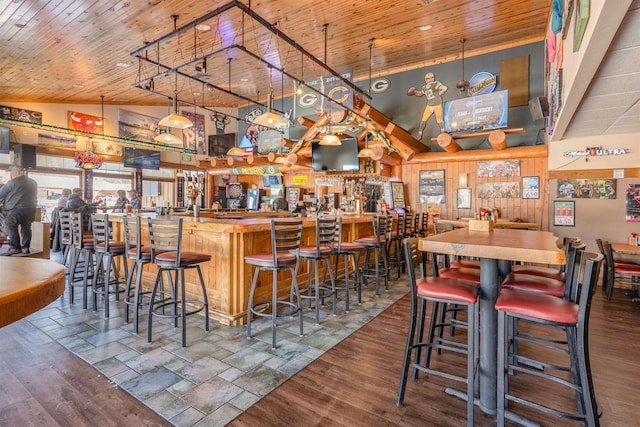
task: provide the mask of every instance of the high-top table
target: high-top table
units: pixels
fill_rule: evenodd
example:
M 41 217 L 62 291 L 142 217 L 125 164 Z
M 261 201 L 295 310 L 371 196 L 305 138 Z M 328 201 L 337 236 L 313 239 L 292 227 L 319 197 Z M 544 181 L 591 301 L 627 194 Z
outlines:
M 558 239 L 555 235 L 549 232 L 513 229 L 495 229 L 491 232 L 471 231 L 467 228 L 461 228 L 420 239 L 418 249 L 429 252 L 459 256 L 480 257 L 480 285 L 481 289 L 480 312 L 480 329 L 479 406 L 485 413 L 496 414 L 497 382 L 497 313 L 495 307 L 501 279 L 510 272 L 512 261 L 559 265 L 566 264 L 565 253 L 559 248 Z M 448 388 L 447 392 L 463 398 L 467 396 Z
M 49 260 L 24 257 L 0 257 L 0 271 L 2 271 L 2 280 L 0 280 L 0 327 L 5 326 L 26 316 L 44 307 L 63 294 L 65 287 L 65 274 L 63 265 Z
M 627 255 L 640 255 L 640 246 L 631 245 L 623 243 L 611 243 L 612 250 L 617 253 Z

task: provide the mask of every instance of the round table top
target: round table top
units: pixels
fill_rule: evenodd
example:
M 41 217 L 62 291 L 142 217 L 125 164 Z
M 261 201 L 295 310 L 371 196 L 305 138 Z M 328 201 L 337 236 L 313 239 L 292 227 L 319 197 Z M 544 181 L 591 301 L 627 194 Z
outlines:
M 63 265 L 50 260 L 24 257 L 0 257 L 0 271 L 2 271 L 2 280 L 0 280 L 0 327 L 5 326 L 26 316 L 46 306 L 61 296 L 65 288 L 65 274 Z

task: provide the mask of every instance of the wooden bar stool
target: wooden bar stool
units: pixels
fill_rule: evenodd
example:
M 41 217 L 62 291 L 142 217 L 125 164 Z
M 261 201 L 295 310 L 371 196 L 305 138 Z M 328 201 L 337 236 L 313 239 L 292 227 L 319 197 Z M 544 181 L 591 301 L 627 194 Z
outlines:
M 152 320 L 154 316 L 168 318 L 173 318 L 175 328 L 180 318 L 181 326 L 182 347 L 186 347 L 186 317 L 204 310 L 205 320 L 205 331 L 209 331 L 209 320 L 208 297 L 200 266 L 201 263 L 209 261 L 212 257 L 207 254 L 182 251 L 183 218 L 175 219 L 165 219 L 149 218 L 148 223 L 151 252 L 151 261 L 158 267 L 149 305 L 148 332 L 148 342 L 152 342 Z M 202 300 L 187 300 L 186 289 L 185 270 L 195 269 L 198 275 L 200 287 L 202 292 Z M 163 272 L 174 273 L 173 286 L 173 296 L 169 299 L 155 300 L 158 293 L 165 296 L 160 290 L 163 285 Z M 169 306 L 173 308 L 172 313 L 168 314 L 164 313 L 164 307 Z M 188 309 L 187 304 L 196 307 Z
M 141 227 L 142 220 L 140 216 L 124 216 L 123 220 L 125 239 L 125 252 L 126 256 L 131 262 L 131 267 L 127 276 L 124 300 L 125 307 L 124 318 L 125 323 L 129 323 L 129 308 L 133 305 L 133 330 L 137 334 L 139 329 L 138 326 L 139 310 L 143 307 L 142 297 L 146 294 L 150 294 L 152 291 L 142 291 L 141 286 L 142 273 L 143 265 L 151 262 L 151 248 L 142 246 Z M 133 279 L 135 273 L 135 284 L 133 284 Z
M 252 316 L 270 317 L 272 321 L 272 348 L 276 349 L 276 322 L 278 315 L 277 309 L 278 305 L 288 306 L 292 311 L 286 315 L 291 316 L 298 312 L 300 329 L 299 334 L 303 337 L 303 317 L 300 292 L 298 287 L 297 278 L 299 263 L 299 250 L 301 243 L 303 221 L 299 220 L 271 220 L 271 251 L 245 256 L 245 263 L 256 266 L 249 296 L 247 311 L 247 339 L 251 338 Z M 259 273 L 264 270 L 272 272 L 272 286 L 271 299 L 258 302 L 253 302 L 258 283 Z M 278 273 L 285 270 L 291 271 L 292 280 L 289 301 L 278 300 Z M 265 313 L 265 306 L 270 306 L 270 311 Z M 296 297 L 296 302 L 292 301 L 294 293 Z
M 125 242 L 118 242 L 111 240 L 111 229 L 108 215 L 95 213 L 91 217 L 92 223 L 93 245 L 96 262 L 92 283 L 93 305 L 93 311 L 97 311 L 97 296 L 101 294 L 104 298 L 104 314 L 105 318 L 109 318 L 110 314 L 109 309 L 110 294 L 114 294 L 116 300 L 119 300 L 119 294 L 125 290 L 120 287 L 120 281 L 118 269 L 115 261 L 117 257 L 122 257 L 125 277 L 128 277 L 128 264 L 125 255 Z
M 414 368 L 414 379 L 417 379 L 418 371 L 465 383 L 467 388 L 466 392 L 467 408 L 467 426 L 473 426 L 474 416 L 475 380 L 478 363 L 479 299 L 480 293 L 480 287 L 479 283 L 458 279 L 450 279 L 439 277 L 424 277 L 426 270 L 425 265 L 427 254 L 418 250 L 418 238 L 408 238 L 403 243 L 411 293 L 411 310 L 410 321 L 397 400 L 397 406 L 403 406 L 409 369 Z M 469 315 L 466 345 L 459 343 L 444 344 L 440 342 L 423 340 L 424 323 L 426 315 L 427 302 L 432 302 L 436 311 L 435 305 L 439 303 L 466 305 Z M 427 350 L 440 348 L 466 355 L 466 376 L 434 369 L 427 364 L 420 364 L 420 353 L 423 348 Z M 416 268 L 421 264 L 423 276 L 419 280 L 416 276 Z
M 320 305 L 324 305 L 324 299 L 330 295 L 332 298 L 332 314 L 336 316 L 336 279 L 331 262 L 331 258 L 334 252 L 334 240 L 336 225 L 336 218 L 328 216 L 320 217 L 316 217 L 315 234 L 315 245 L 302 245 L 297 249 L 290 250 L 294 255 L 298 253 L 301 261 L 306 261 L 308 266 L 308 282 L 306 290 L 306 294 L 302 293 L 300 298 L 309 300 L 309 307 L 311 307 L 311 301 L 315 301 L 315 323 L 319 325 Z M 329 271 L 331 286 L 327 287 L 325 283 L 326 271 Z M 323 264 L 322 281 L 320 274 L 320 265 L 321 261 Z
M 387 250 L 389 262 L 389 267 L 395 267 L 397 272 L 397 277 L 400 278 L 403 271 L 403 267 L 404 261 L 402 253 L 402 240 L 407 236 L 405 235 L 406 229 L 406 222 L 407 218 L 405 213 L 397 213 L 394 223 L 391 228 L 390 238 L 387 242 L 386 250 Z
M 572 277 L 568 300 L 541 293 L 512 289 L 502 289 L 494 306 L 498 312 L 498 361 L 497 404 L 498 426 L 504 426 L 505 417 L 522 423 L 529 421 L 509 411 L 507 405 L 510 401 L 554 415 L 582 421 L 589 426 L 599 426 L 598 412 L 591 374 L 588 349 L 588 335 L 589 315 L 592 296 L 596 289 L 600 267 L 603 261 L 603 255 L 581 251 L 575 254 L 579 272 Z M 529 360 L 514 352 L 510 343 L 508 326 L 512 318 L 527 321 L 542 327 L 565 328 L 569 350 L 553 347 L 548 339 L 540 340 L 528 340 L 529 344 L 543 346 L 546 351 L 558 350 L 569 355 L 570 368 L 561 367 L 547 363 L 542 364 L 544 370 L 529 367 Z M 571 412 L 532 401 L 522 394 L 517 395 L 510 393 L 508 385 L 511 372 L 525 375 L 533 380 L 533 386 L 544 379 L 569 388 L 571 393 L 576 393 L 578 413 Z M 553 373 L 571 371 L 573 378 L 573 382 Z
M 340 258 L 343 258 L 345 271 L 344 282 L 344 287 L 336 285 L 337 290 L 345 289 L 345 311 L 350 312 L 350 297 L 349 293 L 352 285 L 357 289 L 358 295 L 358 304 L 362 303 L 361 294 L 361 281 L 359 271 L 359 262 L 361 254 L 365 250 L 365 246 L 356 243 L 352 243 L 343 241 L 343 221 L 342 217 L 338 217 L 336 223 L 334 241 L 335 271 L 337 275 Z M 353 278 L 351 278 L 349 267 L 349 258 L 353 259 Z M 337 282 L 342 279 L 336 279 Z

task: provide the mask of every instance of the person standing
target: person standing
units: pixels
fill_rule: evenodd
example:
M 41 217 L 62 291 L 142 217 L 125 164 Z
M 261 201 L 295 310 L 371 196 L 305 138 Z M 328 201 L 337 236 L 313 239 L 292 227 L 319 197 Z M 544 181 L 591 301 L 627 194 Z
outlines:
M 24 168 L 14 165 L 10 169 L 11 180 L 0 189 L 0 202 L 2 202 L 5 213 L 5 221 L 4 226 L 9 238 L 10 249 L 2 255 L 9 256 L 24 253 L 26 254 L 30 252 L 30 246 L 32 235 L 32 224 L 35 219 L 35 212 L 37 205 L 37 185 L 36 181 L 26 176 Z

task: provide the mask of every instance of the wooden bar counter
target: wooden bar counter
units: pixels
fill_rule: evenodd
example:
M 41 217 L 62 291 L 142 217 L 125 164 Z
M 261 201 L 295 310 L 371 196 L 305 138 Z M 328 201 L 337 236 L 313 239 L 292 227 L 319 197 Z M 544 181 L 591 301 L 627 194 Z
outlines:
M 183 226 L 183 251 L 192 251 L 210 254 L 213 258 L 208 262 L 201 265 L 203 275 L 208 293 L 211 315 L 223 324 L 236 324 L 245 323 L 248 298 L 254 271 L 252 266 L 244 264 L 244 256 L 260 252 L 271 252 L 270 230 L 271 218 L 220 219 L 186 216 L 180 216 L 184 219 Z M 344 215 L 343 220 L 343 237 L 347 242 L 372 233 L 372 215 Z M 270 299 L 272 277 L 270 272 L 264 272 L 259 278 L 255 301 Z M 302 245 L 315 244 L 315 217 L 306 217 L 303 222 Z M 200 292 L 195 271 L 186 271 L 187 293 L 195 298 Z M 115 239 L 123 240 L 122 215 L 114 214 L 108 217 L 113 223 Z M 278 287 L 281 298 L 288 298 L 290 283 L 289 275 L 283 275 Z M 302 285 L 307 282 L 307 266 L 301 263 L 297 281 Z M 148 264 L 145 268 L 145 282 L 149 283 L 155 275 L 156 267 Z M 149 244 L 147 224 L 143 219 L 142 233 L 145 246 Z M 160 218 L 173 218 L 168 216 Z

